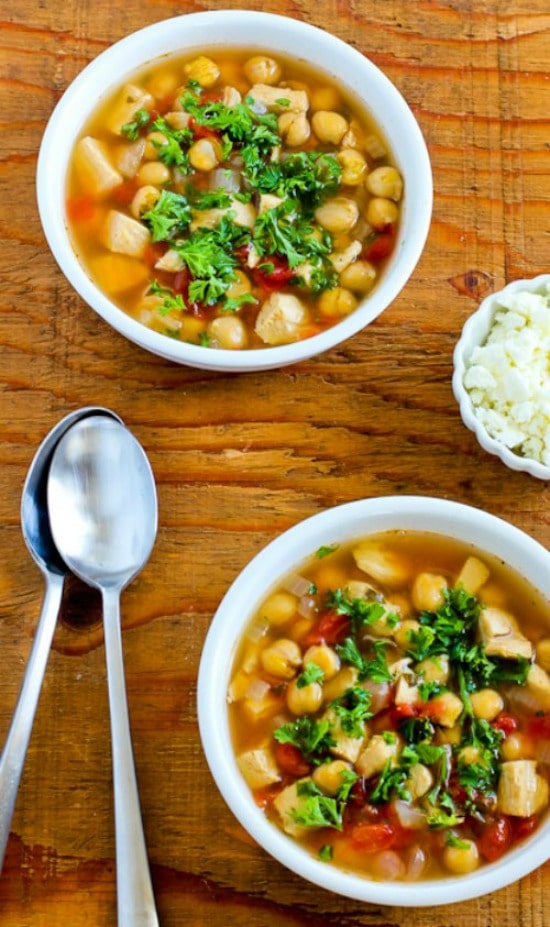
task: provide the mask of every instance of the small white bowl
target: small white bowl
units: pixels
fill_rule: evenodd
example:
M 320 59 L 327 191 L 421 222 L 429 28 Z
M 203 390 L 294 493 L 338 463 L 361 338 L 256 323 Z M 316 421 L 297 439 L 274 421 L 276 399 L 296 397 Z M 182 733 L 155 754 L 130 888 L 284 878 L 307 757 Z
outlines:
M 42 139 L 37 170 L 38 209 L 47 241 L 63 273 L 82 298 L 119 333 L 145 349 L 173 361 L 200 368 L 223 371 L 254 371 L 292 364 L 332 348 L 372 322 L 399 294 L 419 260 L 428 233 L 432 206 L 432 177 L 427 149 L 416 120 L 398 90 L 374 64 L 343 41 L 315 27 L 292 18 L 259 12 L 218 10 L 174 17 L 154 24 L 129 35 L 99 55 L 75 78 L 55 108 Z M 97 287 L 78 260 L 68 234 L 65 211 L 66 172 L 74 145 L 88 118 L 106 95 L 142 66 L 162 55 L 229 46 L 259 48 L 310 62 L 345 87 L 372 116 L 386 138 L 404 178 L 405 192 L 396 248 L 374 290 L 353 313 L 328 330 L 298 343 L 261 349 L 236 351 L 210 349 L 178 342 L 144 326 L 120 309 Z
M 271 823 L 257 805 L 237 766 L 231 740 L 227 707 L 227 692 L 235 650 L 249 621 L 268 592 L 323 544 L 344 543 L 380 532 L 399 529 L 429 532 L 459 539 L 508 563 L 550 600 L 550 553 L 537 542 L 510 524 L 478 509 L 449 501 L 426 497 L 390 497 L 353 502 L 327 510 L 296 525 L 271 543 L 252 560 L 235 581 L 224 598 L 210 626 L 200 664 L 198 683 L 198 714 L 201 738 L 210 770 L 225 801 L 242 825 L 263 848 L 286 867 L 313 883 L 336 893 L 362 901 L 399 906 L 432 906 L 467 900 L 491 892 L 515 881 L 547 861 L 550 851 L 550 816 L 525 843 L 496 862 L 467 875 L 413 883 L 401 882 L 382 883 L 341 870 L 317 859 Z
M 517 280 L 509 284 L 502 289 L 487 296 L 481 303 L 479 307 L 466 321 L 460 338 L 455 347 L 454 354 L 454 369 L 452 383 L 454 395 L 459 405 L 461 416 L 465 425 L 475 434 L 480 445 L 488 452 L 499 457 L 510 469 L 527 472 L 538 479 L 550 480 L 550 467 L 528 457 L 520 456 L 490 435 L 476 414 L 471 397 L 464 385 L 464 379 L 470 358 L 475 347 L 484 343 L 488 336 L 503 295 L 525 291 L 532 292 L 540 292 L 550 284 L 550 274 L 543 274 L 534 278 Z

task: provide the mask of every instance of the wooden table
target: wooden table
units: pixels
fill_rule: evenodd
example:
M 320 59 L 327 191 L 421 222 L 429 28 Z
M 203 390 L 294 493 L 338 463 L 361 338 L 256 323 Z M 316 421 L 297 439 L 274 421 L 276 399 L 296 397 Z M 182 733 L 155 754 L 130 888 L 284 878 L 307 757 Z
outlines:
M 265 8 L 328 28 L 379 64 L 406 97 L 425 134 L 433 164 L 435 187 L 433 222 L 424 255 L 403 293 L 371 327 L 331 352 L 299 366 L 261 374 L 223 376 L 180 367 L 149 355 L 112 332 L 76 295 L 60 273 L 44 241 L 35 203 L 34 174 L 42 131 L 61 92 L 88 61 L 130 31 L 176 13 L 217 7 L 216 3 L 91 0 L 3 0 L 0 71 L 0 358 L 0 744 L 7 731 L 39 612 L 42 578 L 24 548 L 19 525 L 20 493 L 29 462 L 48 429 L 69 410 L 92 402 L 115 408 L 146 447 L 158 481 L 161 527 L 150 564 L 124 595 L 125 649 L 130 709 L 146 831 L 162 927 L 236 924 L 242 927 L 393 925 L 444 927 L 541 927 L 550 923 L 542 901 L 550 891 L 550 865 L 495 895 L 433 911 L 386 908 L 349 901 L 304 883 L 262 852 L 236 822 L 213 785 L 199 742 L 195 698 L 200 649 L 216 605 L 238 572 L 267 542 L 299 520 L 332 505 L 362 497 L 408 493 L 434 495 L 465 502 L 503 516 L 549 546 L 550 522 L 547 485 L 511 470 L 483 452 L 461 422 L 451 390 L 452 351 L 463 324 L 483 295 L 513 279 L 550 270 L 549 74 L 550 10 L 547 0 L 320 0 L 224 1 L 223 7 Z M 35 724 L 0 885 L 1 927 L 111 927 L 116 921 L 110 746 L 100 611 L 95 596 L 74 581 L 69 584 Z

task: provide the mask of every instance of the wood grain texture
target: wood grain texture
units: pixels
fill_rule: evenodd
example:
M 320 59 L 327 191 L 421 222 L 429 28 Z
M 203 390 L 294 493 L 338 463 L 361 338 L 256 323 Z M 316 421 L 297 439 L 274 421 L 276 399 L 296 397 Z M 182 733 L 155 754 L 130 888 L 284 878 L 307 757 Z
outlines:
M 550 890 L 549 864 L 513 886 L 479 900 L 428 911 L 362 905 L 307 885 L 264 854 L 238 825 L 212 784 L 198 738 L 195 698 L 200 648 L 216 606 L 241 567 L 272 538 L 301 519 L 333 504 L 375 495 L 419 493 L 459 500 L 501 515 L 550 546 L 550 520 L 547 484 L 508 470 L 482 451 L 462 424 L 451 392 L 452 352 L 462 326 L 483 295 L 513 279 L 550 270 L 549 74 L 550 14 L 547 0 L 269 0 L 264 3 L 77 0 L 7 0 L 0 12 L 0 494 L 0 743 L 7 731 L 33 635 L 42 593 L 41 579 L 23 544 L 19 523 L 20 494 L 28 465 L 41 438 L 63 414 L 81 405 L 95 402 L 117 410 L 149 453 L 159 488 L 160 531 L 150 564 L 123 596 L 128 691 L 142 803 L 162 926 L 317 927 L 545 927 L 543 900 Z M 208 373 L 172 365 L 126 342 L 85 306 L 63 278 L 45 244 L 35 204 L 34 179 L 39 142 L 47 120 L 62 91 L 87 62 L 124 34 L 161 18 L 218 6 L 267 10 L 311 22 L 336 33 L 378 64 L 405 95 L 426 136 L 434 172 L 435 200 L 431 232 L 422 258 L 406 289 L 371 327 L 331 352 L 290 369 L 246 376 Z M 116 917 L 109 731 L 100 612 L 96 597 L 73 580 L 68 586 L 34 729 L 0 887 L 1 927 L 112 926 Z

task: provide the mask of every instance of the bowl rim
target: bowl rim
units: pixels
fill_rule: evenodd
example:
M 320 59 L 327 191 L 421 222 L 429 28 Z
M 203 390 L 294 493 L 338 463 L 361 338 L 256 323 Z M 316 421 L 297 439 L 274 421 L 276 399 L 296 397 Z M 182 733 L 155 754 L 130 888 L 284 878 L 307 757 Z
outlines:
M 497 862 L 486 865 L 469 875 L 414 883 L 400 882 L 383 883 L 364 879 L 317 860 L 269 821 L 251 799 L 250 791 L 238 768 L 231 745 L 226 707 L 226 695 L 233 654 L 244 626 L 261 600 L 286 573 L 299 566 L 322 543 L 348 541 L 384 530 L 406 529 L 439 533 L 462 540 L 478 549 L 510 561 L 511 553 L 520 562 L 514 568 L 550 600 L 550 553 L 536 540 L 509 522 L 475 507 L 441 498 L 417 496 L 386 496 L 353 501 L 324 510 L 296 524 L 267 544 L 243 569 L 228 589 L 213 618 L 205 640 L 199 668 L 197 691 L 199 733 L 210 771 L 227 806 L 260 846 L 283 865 L 312 883 L 352 899 L 389 905 L 426 907 L 464 901 L 492 892 L 516 881 L 547 861 L 549 857 L 550 816 L 531 838 Z M 252 603 L 243 610 L 243 601 Z
M 494 318 L 499 306 L 499 299 L 504 295 L 522 291 L 537 292 L 545 286 L 550 286 L 550 273 L 544 273 L 531 278 L 516 279 L 498 290 L 487 295 L 464 323 L 461 335 L 454 348 L 453 361 L 452 389 L 460 410 L 461 416 L 466 427 L 474 433 L 480 445 L 489 453 L 500 458 L 510 469 L 527 473 L 541 480 L 550 480 L 550 467 L 530 458 L 522 457 L 491 436 L 475 413 L 472 399 L 463 382 L 466 371 L 466 366 L 474 347 L 483 343 L 488 335 Z
M 218 9 L 184 14 L 155 22 L 123 37 L 101 52 L 82 69 L 68 86 L 52 112 L 44 132 L 39 151 L 36 175 L 36 191 L 39 215 L 47 242 L 58 265 L 74 289 L 93 310 L 117 331 L 132 342 L 164 358 L 204 369 L 241 372 L 284 366 L 326 351 L 355 334 L 371 322 L 392 303 L 411 276 L 421 256 L 430 227 L 433 202 L 432 172 L 427 147 L 416 118 L 399 90 L 371 60 L 340 38 L 311 24 L 282 15 L 255 11 Z M 224 349 L 208 351 L 199 346 L 176 341 L 143 325 L 114 304 L 93 282 L 72 248 L 62 202 L 72 145 L 98 101 L 146 64 L 181 51 L 224 45 L 224 31 L 238 26 L 246 35 L 260 28 L 266 31 L 261 41 L 242 41 L 242 45 L 284 52 L 289 35 L 306 50 L 314 43 L 325 61 L 339 61 L 344 57 L 369 81 L 371 98 L 384 93 L 384 117 L 394 124 L 394 131 L 407 133 L 408 151 L 414 150 L 414 170 L 419 179 L 404 201 L 399 244 L 392 262 L 369 297 L 351 314 L 326 331 L 292 344 L 239 351 Z M 302 57 L 332 76 L 333 71 L 317 63 L 315 58 L 301 52 Z M 62 146 L 67 120 L 71 126 L 71 146 Z M 399 165 L 404 156 L 392 143 L 392 153 Z M 335 74 L 335 79 L 353 91 L 350 81 Z M 361 100 L 362 105 L 371 110 L 370 100 Z M 215 28 L 211 41 L 203 38 Z M 81 105 L 92 98 L 94 106 Z M 398 273 L 394 270 L 398 261 L 402 265 Z M 357 76 L 355 91 L 361 93 Z M 405 219 L 413 210 L 414 214 L 406 224 Z M 117 79 L 112 81 L 111 73 L 118 73 Z M 380 124 L 381 115 L 373 117 Z

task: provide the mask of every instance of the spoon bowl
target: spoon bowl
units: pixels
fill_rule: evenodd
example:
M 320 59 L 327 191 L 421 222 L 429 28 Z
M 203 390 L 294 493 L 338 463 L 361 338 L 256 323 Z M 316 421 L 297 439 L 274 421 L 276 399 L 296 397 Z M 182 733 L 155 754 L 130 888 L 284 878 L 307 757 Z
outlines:
M 119 423 L 96 415 L 76 424 L 60 441 L 53 456 L 47 488 L 49 514 L 54 541 L 63 559 L 75 574 L 102 593 L 111 728 L 115 821 L 118 927 L 158 927 L 142 822 L 130 731 L 125 683 L 120 616 L 120 593 L 145 565 L 151 553 L 157 530 L 157 501 L 154 477 L 145 453 L 130 431 Z
M 54 426 L 40 445 L 30 465 L 22 492 L 21 509 L 22 533 L 28 550 L 44 576 L 45 590 L 41 612 L 17 704 L 0 760 L 0 871 L 3 864 L 18 789 L 52 639 L 62 599 L 64 580 L 68 570 L 53 540 L 47 508 L 47 481 L 53 452 L 61 437 L 80 420 L 92 415 L 121 421 L 115 413 L 101 407 L 86 407 L 68 414 Z

